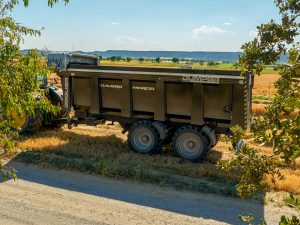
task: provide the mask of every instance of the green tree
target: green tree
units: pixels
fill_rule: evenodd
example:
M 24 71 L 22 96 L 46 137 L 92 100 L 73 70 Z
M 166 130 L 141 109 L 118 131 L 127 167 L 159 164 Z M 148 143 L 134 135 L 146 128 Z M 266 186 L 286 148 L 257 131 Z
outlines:
M 126 58 L 126 62 L 131 62 L 132 60 L 132 58 L 128 57 Z
M 116 56 L 116 61 L 119 61 L 117 62 L 122 61 L 123 61 L 123 57 L 121 56 Z
M 265 145 L 272 146 L 273 152 L 269 155 L 263 155 L 259 150 L 251 148 L 246 144 L 242 148 L 240 153 L 233 150 L 236 155 L 235 159 L 220 162 L 220 167 L 226 171 L 231 170 L 239 170 L 240 174 L 238 189 L 239 194 L 243 197 L 248 197 L 255 192 L 263 190 L 264 186 L 264 180 L 266 175 L 278 176 L 283 179 L 278 168 L 289 166 L 291 162 L 300 156 L 300 75 L 300 50 L 299 45 L 300 25 L 299 21 L 300 11 L 300 0 L 273 0 L 278 8 L 281 19 L 280 23 L 273 20 L 266 24 L 262 24 L 257 27 L 258 31 L 258 35 L 251 41 L 242 46 L 244 53 L 239 60 L 239 65 L 243 72 L 248 71 L 259 76 L 265 65 L 269 65 L 276 64 L 283 55 L 288 55 L 288 64 L 279 65 L 277 68 L 280 74 L 280 78 L 275 84 L 277 92 L 270 105 L 262 117 L 255 118 L 252 123 L 251 130 L 257 142 Z M 300 225 L 300 220 L 296 217 L 288 218 L 282 215 L 279 225 Z M 236 132 L 237 136 L 241 136 L 240 132 Z
M 180 62 L 179 58 L 173 58 L 172 61 L 174 64 L 178 64 Z
M 198 64 L 199 63 L 202 67 L 203 66 L 205 62 L 203 61 L 205 60 L 199 60 Z
M 36 51 L 31 51 L 26 55 L 21 54 L 20 45 L 22 43 L 25 36 L 41 36 L 41 31 L 26 27 L 15 21 L 11 16 L 11 12 L 21 1 L 26 8 L 29 4 L 29 0 L 17 1 L 19 0 L 0 0 L 0 97 L 0 152 L 4 152 L 4 154 L 0 154 L 0 175 L 6 179 L 10 177 L 15 178 L 15 172 L 12 170 L 4 170 L 2 163 L 2 156 L 10 154 L 10 150 L 14 147 L 15 141 L 18 137 L 18 131 L 11 129 L 13 122 L 11 112 L 15 111 L 18 115 L 22 115 L 26 113 L 33 115 L 37 108 L 44 110 L 47 112 L 51 111 L 54 112 L 55 110 L 45 96 L 46 95 L 45 91 L 39 89 L 38 76 L 47 76 L 48 71 L 45 59 Z M 51 7 L 60 0 L 48 0 L 48 5 Z M 66 4 L 69 0 L 64 0 Z
M 161 63 L 161 58 L 159 57 L 158 56 L 155 60 L 156 63 Z
M 142 57 L 137 60 L 141 63 L 142 63 L 146 60 Z
M 215 62 L 213 61 L 209 61 L 207 64 L 207 66 L 211 67 L 215 66 Z
M 286 167 L 300 155 L 300 81 L 299 77 L 300 71 L 300 53 L 298 40 L 300 32 L 300 25 L 298 21 L 300 14 L 300 0 L 274 0 L 275 3 L 279 10 L 281 21 L 277 23 L 273 20 L 266 24 L 262 24 L 257 27 L 258 31 L 258 36 L 251 41 L 242 46 L 244 53 L 239 60 L 239 65 L 244 72 L 248 71 L 259 76 L 265 65 L 276 64 L 283 55 L 288 54 L 289 58 L 288 64 L 283 64 L 278 66 L 280 77 L 275 85 L 277 92 L 270 105 L 262 117 L 255 118 L 252 122 L 251 130 L 257 142 L 263 145 L 272 146 L 273 153 L 266 156 L 261 154 L 258 150 L 249 148 L 248 144 L 242 148 L 241 153 L 235 152 L 237 157 L 229 161 L 224 161 L 220 163 L 221 167 L 226 170 L 239 170 L 241 174 L 238 187 L 240 195 L 248 197 L 254 192 L 262 190 L 264 186 L 263 182 L 266 175 L 278 176 L 282 178 L 277 166 Z
M 112 56 L 111 58 L 110 56 L 110 61 L 112 62 L 116 62 L 117 61 L 117 57 L 116 56 Z

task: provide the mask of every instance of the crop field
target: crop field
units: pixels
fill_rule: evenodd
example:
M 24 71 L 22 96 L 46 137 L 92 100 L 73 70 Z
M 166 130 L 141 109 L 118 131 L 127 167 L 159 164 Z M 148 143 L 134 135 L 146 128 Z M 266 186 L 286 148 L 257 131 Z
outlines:
M 133 60 L 129 62 L 123 61 L 119 61 L 113 62 L 109 60 L 101 60 L 101 65 L 105 65 L 110 66 L 110 65 L 121 66 L 136 66 L 141 67 L 145 66 L 150 67 L 165 67 L 180 68 L 185 66 L 187 64 L 184 62 L 176 63 L 165 61 L 158 63 L 150 61 L 139 62 L 138 60 Z M 206 62 L 202 65 L 197 62 L 193 62 L 195 63 L 189 64 L 195 69 L 210 69 L 215 70 L 213 69 L 220 70 L 237 70 L 237 69 L 233 63 L 222 63 L 218 65 L 212 66 L 208 66 Z M 265 67 L 262 73 L 263 74 L 277 74 L 277 70 L 275 72 L 273 67 Z
M 177 157 L 171 150 L 169 146 L 164 146 L 162 153 L 156 155 L 148 156 L 133 153 L 128 147 L 126 142 L 127 136 L 122 134 L 120 126 L 106 124 L 95 127 L 82 126 L 69 130 L 65 127 L 59 130 L 44 130 L 35 135 L 22 137 L 17 146 L 19 153 L 15 159 L 25 162 L 39 164 L 43 166 L 53 166 L 57 168 L 67 168 L 101 175 L 117 177 L 132 178 L 140 181 L 153 182 L 161 184 L 169 184 L 178 188 L 205 191 L 214 192 L 218 192 L 220 185 L 220 180 L 224 186 L 223 193 L 232 194 L 232 187 L 235 183 L 236 177 L 236 173 L 224 173 L 218 169 L 216 163 L 221 159 L 227 159 L 233 156 L 229 150 L 230 144 L 222 140 L 209 153 L 206 159 L 201 163 L 196 164 L 184 162 L 181 158 Z M 253 113 L 257 115 L 261 115 L 269 103 L 269 99 L 277 92 L 274 87 L 274 83 L 278 78 L 279 74 L 264 74 L 259 77 L 255 77 Z M 300 195 L 300 159 L 289 168 L 281 171 L 286 178 L 283 180 L 278 180 L 274 185 L 269 177 L 265 179 L 268 189 L 285 191 Z M 203 180 L 198 181 L 198 179 L 208 179 L 211 184 L 199 189 L 197 182 L 203 184 Z M 271 152 L 271 149 L 266 147 L 259 147 L 261 151 L 267 154 Z M 59 84 L 59 79 L 54 74 L 51 78 L 51 82 Z M 252 143 L 252 147 L 258 147 L 256 143 Z

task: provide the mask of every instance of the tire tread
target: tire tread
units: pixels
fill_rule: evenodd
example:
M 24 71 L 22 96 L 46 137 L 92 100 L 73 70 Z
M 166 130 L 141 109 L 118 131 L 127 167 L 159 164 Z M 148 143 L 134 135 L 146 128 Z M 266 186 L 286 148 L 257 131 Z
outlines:
M 131 143 L 131 136 L 134 129 L 140 126 L 142 126 L 146 127 L 152 131 L 155 136 L 155 140 L 156 140 L 155 144 L 152 150 L 147 153 L 148 154 L 156 154 L 160 152 L 163 141 L 161 140 L 160 135 L 156 128 L 152 126 L 152 122 L 151 121 L 143 120 L 141 121 L 139 121 L 132 125 L 128 131 L 127 139 L 129 147 L 134 151 L 138 153 L 142 153 L 140 152 L 139 152 L 135 149 L 134 148 Z
M 191 160 L 185 159 L 185 160 L 193 162 L 198 162 L 205 158 L 208 152 L 208 148 L 207 148 L 209 140 L 208 139 L 204 133 L 202 132 L 201 127 L 191 125 L 187 125 L 179 128 L 174 134 L 172 138 L 171 145 L 171 149 L 172 147 L 173 151 L 177 153 L 177 155 L 181 157 L 177 151 L 176 148 L 176 140 L 179 135 L 184 132 L 189 131 L 197 133 L 201 135 L 204 140 L 204 151 L 201 155 L 201 156 L 196 159 Z

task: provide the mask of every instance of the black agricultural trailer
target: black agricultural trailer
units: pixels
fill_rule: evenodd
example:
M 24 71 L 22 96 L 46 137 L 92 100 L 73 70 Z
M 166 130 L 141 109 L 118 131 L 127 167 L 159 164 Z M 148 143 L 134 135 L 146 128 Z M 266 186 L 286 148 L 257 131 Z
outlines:
M 163 144 L 171 144 L 172 148 L 183 158 L 190 161 L 197 161 L 204 158 L 209 150 L 216 145 L 220 134 L 230 135 L 232 126 L 239 125 L 245 129 L 249 126 L 252 98 L 253 77 L 250 73 L 243 74 L 239 71 L 182 69 L 112 66 L 101 66 L 98 57 L 75 54 L 53 54 L 48 57 L 49 66 L 55 64 L 58 75 L 62 78 L 63 92 L 63 109 L 73 112 L 73 116 L 67 120 L 70 127 L 79 123 L 95 126 L 106 121 L 118 122 L 122 127 L 124 133 L 128 131 L 128 144 L 134 151 L 145 154 L 152 154 L 158 152 Z

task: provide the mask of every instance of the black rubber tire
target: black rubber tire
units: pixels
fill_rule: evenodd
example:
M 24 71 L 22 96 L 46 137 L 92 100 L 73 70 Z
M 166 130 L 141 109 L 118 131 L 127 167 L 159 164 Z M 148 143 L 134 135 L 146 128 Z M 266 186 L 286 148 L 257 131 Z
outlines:
M 198 162 L 204 158 L 207 154 L 208 153 L 207 144 L 207 138 L 203 132 L 202 132 L 200 127 L 189 125 L 181 127 L 177 130 L 173 136 L 171 144 L 172 149 L 181 157 L 186 160 L 192 162 Z M 196 149 L 192 150 L 192 151 L 196 152 L 191 154 L 193 155 L 188 155 L 188 151 L 187 149 L 186 154 L 182 148 L 182 140 L 179 140 L 185 137 L 182 135 L 188 135 L 190 132 L 190 135 L 193 135 L 193 138 L 196 138 L 198 143 L 194 142 L 192 142 L 193 146 L 190 148 L 196 148 Z M 190 143 L 183 143 L 184 147 L 188 147 L 185 145 Z M 199 143 L 199 147 L 197 150 L 197 143 L 198 145 Z M 181 143 L 177 142 L 181 141 Z
M 139 121 L 132 125 L 128 131 L 128 144 L 130 148 L 134 151 L 138 153 L 145 154 L 155 154 L 159 152 L 161 150 L 162 142 L 161 138 L 158 132 L 155 127 L 153 127 L 151 122 L 149 121 Z M 135 142 L 137 142 L 136 137 L 137 134 L 141 134 L 142 131 L 147 132 L 147 138 L 152 139 L 151 143 L 149 147 L 144 149 L 139 148 L 138 144 Z
M 64 123 L 59 122 L 59 119 L 65 117 L 66 112 L 62 110 L 55 115 L 51 114 L 52 113 L 47 113 L 44 118 L 45 123 L 44 125 L 51 128 L 60 128 L 64 126 L 66 124 Z M 52 105 L 58 106 L 62 106 L 62 100 L 60 96 L 53 90 L 51 89 L 49 89 L 48 98 Z
M 203 158 L 206 157 L 209 152 L 213 147 L 214 146 L 211 146 L 211 142 L 208 136 L 203 132 L 201 132 L 204 139 L 206 143 L 206 152 Z M 209 147 L 210 145 L 211 147 Z
M 27 115 L 26 122 L 24 126 L 23 125 L 21 132 L 20 130 L 20 134 L 31 133 L 32 133 L 36 132 L 40 130 L 43 124 L 43 115 L 42 113 L 38 108 L 33 116 L 31 116 Z

